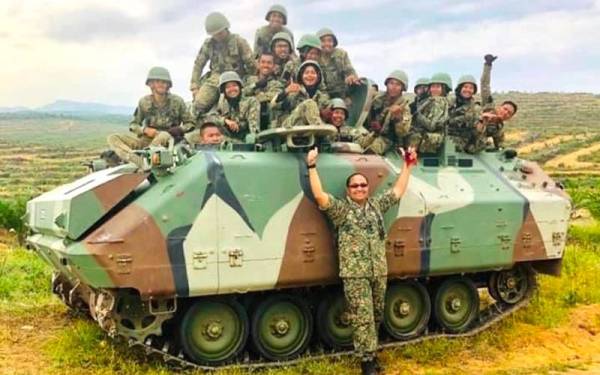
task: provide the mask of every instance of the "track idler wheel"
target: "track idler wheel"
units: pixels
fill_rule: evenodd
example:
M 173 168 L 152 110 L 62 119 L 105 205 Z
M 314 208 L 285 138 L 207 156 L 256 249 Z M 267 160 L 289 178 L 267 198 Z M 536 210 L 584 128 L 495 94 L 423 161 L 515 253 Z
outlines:
M 249 332 L 248 316 L 243 306 L 233 299 L 225 298 L 200 299 L 190 307 L 185 314 L 180 324 L 179 331 L 179 338 L 184 351 L 194 362 L 205 365 L 219 365 L 224 364 L 236 358 L 241 352 L 246 344 Z
M 423 285 L 416 281 L 405 281 L 391 284 L 387 289 L 383 324 L 385 329 L 390 336 L 399 340 L 405 340 L 419 336 L 426 329 L 431 313 L 431 304 L 429 294 Z
M 258 304 L 252 315 L 251 334 L 254 347 L 259 354 L 270 360 L 276 361 L 289 360 L 297 357 L 305 351 L 311 339 L 313 323 L 311 313 L 305 301 L 299 297 L 286 294 L 277 294 L 269 297 Z
M 445 332 L 456 333 L 466 332 L 479 315 L 479 295 L 477 289 L 474 284 L 469 278 L 463 277 L 453 277 L 445 280 L 440 284 L 436 291 L 433 303 L 434 319 Z
M 492 273 L 488 281 L 488 290 L 491 296 L 498 301 L 499 301 L 512 305 L 517 303 L 524 299 L 531 288 L 535 286 L 534 272 L 526 266 L 517 266 L 511 269 Z
M 327 347 L 335 349 L 344 349 L 351 348 L 353 344 L 353 329 L 350 323 L 351 318 L 344 295 L 341 291 L 337 291 L 324 295 L 319 304 L 317 310 L 317 320 L 316 324 L 318 333 L 321 340 Z

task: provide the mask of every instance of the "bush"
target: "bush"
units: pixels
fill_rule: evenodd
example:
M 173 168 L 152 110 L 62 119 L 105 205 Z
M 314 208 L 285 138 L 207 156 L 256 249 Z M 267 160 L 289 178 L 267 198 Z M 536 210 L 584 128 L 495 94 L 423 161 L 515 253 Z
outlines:
M 26 227 L 23 218 L 26 211 L 26 199 L 16 199 L 11 201 L 0 201 L 0 228 L 7 230 L 14 230 L 20 240 L 23 238 L 26 232 Z

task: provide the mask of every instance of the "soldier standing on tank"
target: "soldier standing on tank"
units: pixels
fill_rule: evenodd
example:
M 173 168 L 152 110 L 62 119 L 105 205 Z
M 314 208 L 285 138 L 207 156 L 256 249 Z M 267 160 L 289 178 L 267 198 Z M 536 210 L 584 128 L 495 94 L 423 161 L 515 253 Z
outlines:
M 320 86 L 322 79 L 322 71 L 317 61 L 307 60 L 300 65 L 296 77 L 297 82 L 293 82 L 289 85 L 274 98 L 272 102 L 272 107 L 277 115 L 277 124 L 284 127 L 289 128 L 299 125 L 318 125 L 323 124 L 322 117 L 328 120 L 330 115 L 329 100 L 328 94 L 320 90 Z
M 384 83 L 386 87 L 386 92 L 378 92 L 373 100 L 369 114 L 366 128 L 370 133 L 360 139 L 359 144 L 368 152 L 374 153 L 382 155 L 391 148 L 393 144 L 404 145 L 404 138 L 409 132 L 411 121 L 411 117 L 408 100 L 402 94 L 408 86 L 408 76 L 403 70 L 396 70 L 389 74 Z
M 136 136 L 115 134 L 110 135 L 107 140 L 110 147 L 123 161 L 132 162 L 141 167 L 143 163 L 143 158 L 132 151 L 143 149 L 149 146 L 167 146 L 171 140 L 180 141 L 185 133 L 191 131 L 195 126 L 195 122 L 182 98 L 170 92 L 172 81 L 168 70 L 162 67 L 152 67 L 147 76 L 146 85 L 150 87 L 152 94 L 141 98 L 128 128 Z
M 220 75 L 219 84 L 220 98 L 216 106 L 208 115 L 216 117 L 216 122 L 222 129 L 227 138 L 235 142 L 245 142 L 247 135 L 257 133 L 259 128 L 260 106 L 255 97 L 243 97 L 242 92 L 243 86 L 242 81 L 238 74 L 234 71 L 227 71 Z
M 338 39 L 331 29 L 323 28 L 317 32 L 317 37 L 319 37 L 321 45 L 321 53 L 319 61 L 324 73 L 324 78 L 328 93 L 331 98 L 340 98 L 345 99 L 347 95 L 347 87 L 350 85 L 358 85 L 362 83 L 353 67 L 346 51 L 338 47 Z
M 430 80 L 429 91 L 430 96 L 422 103 L 418 106 L 414 116 L 408 143 L 412 146 L 417 147 L 420 153 L 436 153 L 445 140 L 446 123 L 448 116 L 448 102 L 447 95 L 450 91 L 452 87 L 451 77 L 446 73 L 435 73 Z
M 290 61 L 298 61 L 299 59 L 293 52 L 293 41 L 291 37 L 287 33 L 283 32 L 279 32 L 273 36 L 271 43 L 271 53 L 273 54 L 275 66 L 274 67 L 274 75 L 280 80 L 282 80 L 285 84 L 287 80 L 283 79 L 283 74 L 285 65 Z
M 415 97 L 413 101 L 410 105 L 411 115 L 414 115 L 420 103 L 422 103 L 428 97 L 429 93 L 429 86 L 430 82 L 429 78 L 423 77 L 418 79 L 414 87 L 414 91 Z
M 292 59 L 284 65 L 282 73 L 282 79 L 286 86 L 292 83 L 296 78 L 301 63 L 310 60 L 318 62 L 321 54 L 321 44 L 319 38 L 312 34 L 305 34 L 300 39 L 297 46 L 300 58 L 298 59 Z M 324 82 L 323 80 L 321 89 L 324 90 Z
M 242 78 L 256 71 L 256 63 L 251 49 L 246 40 L 240 36 L 229 31 L 230 23 L 222 13 L 214 12 L 207 16 L 205 24 L 206 31 L 211 37 L 205 40 L 195 60 L 191 81 L 191 91 L 197 90 L 194 99 L 195 114 L 201 116 L 210 110 L 219 98 L 219 90 L 218 83 L 221 73 L 228 71 L 234 71 Z M 204 75 L 201 74 L 205 66 L 210 61 L 209 72 Z
M 271 115 L 270 104 L 274 97 L 278 95 L 283 89 L 283 85 L 274 75 L 274 56 L 269 52 L 262 52 L 258 61 L 258 74 L 247 77 L 242 91 L 244 96 L 249 97 L 255 97 L 260 105 L 260 129 L 263 130 L 271 126 Z
M 281 32 L 287 34 L 290 39 L 290 51 L 293 50 L 293 33 L 284 25 L 287 25 L 287 12 L 284 6 L 276 4 L 270 7 L 266 15 L 265 20 L 268 21 L 268 25 L 263 26 L 257 29 L 255 34 L 254 51 L 254 55 L 257 60 L 262 52 L 271 52 L 271 46 L 274 35 Z
M 311 190 L 318 207 L 326 214 L 336 229 L 339 266 L 339 275 L 343 283 L 344 292 L 351 317 L 351 323 L 354 329 L 353 338 L 355 351 L 361 360 L 362 373 L 370 375 L 379 373 L 376 352 L 378 341 L 378 328 L 383 318 L 385 294 L 387 285 L 387 267 L 384 241 L 386 237 L 383 216 L 390 208 L 396 205 L 405 192 L 412 168 L 416 163 L 417 154 L 413 148 L 409 148 L 408 153 L 401 150 L 405 158 L 404 166 L 392 188 L 374 197 L 369 197 L 369 182 L 366 176 L 358 172 L 349 176 L 346 181 L 346 199 L 339 199 L 323 191 L 321 182 L 316 168 L 318 152 L 315 148 L 309 152 L 306 159 Z

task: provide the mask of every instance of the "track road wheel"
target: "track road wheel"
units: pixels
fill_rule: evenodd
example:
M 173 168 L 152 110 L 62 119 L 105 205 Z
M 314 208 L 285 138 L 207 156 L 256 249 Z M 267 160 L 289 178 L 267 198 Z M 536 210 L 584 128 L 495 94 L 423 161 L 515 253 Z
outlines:
M 389 285 L 387 290 L 383 324 L 385 329 L 389 335 L 398 340 L 406 340 L 420 335 L 426 329 L 431 313 L 431 304 L 429 295 L 427 291 L 419 282 L 413 281 L 405 281 Z
M 479 295 L 477 289 L 474 284 L 470 279 L 463 277 L 448 278 L 440 284 L 435 294 L 433 306 L 434 306 L 434 316 L 435 320 L 444 331 L 452 333 L 466 332 L 478 316 L 479 312 Z
M 317 328 L 320 339 L 327 347 L 335 349 L 344 349 L 352 347 L 353 343 L 353 329 L 350 323 L 351 319 L 344 296 L 341 290 L 325 295 L 318 305 L 317 314 Z
M 311 339 L 313 325 L 311 312 L 303 299 L 287 294 L 277 294 L 269 297 L 258 304 L 252 315 L 251 330 L 252 341 L 258 353 L 268 359 L 275 361 L 287 360 L 297 357 L 305 351 Z
M 488 284 L 488 289 L 491 296 L 497 300 L 509 304 L 515 304 L 524 299 L 530 289 L 534 287 L 535 282 L 534 277 L 534 273 L 528 267 L 522 266 L 517 266 L 509 270 L 495 272 L 490 276 Z
M 196 363 L 208 365 L 217 365 L 225 363 L 237 357 L 244 347 L 249 333 L 249 324 L 246 312 L 238 302 L 232 299 L 219 298 L 201 300 L 192 305 L 185 314 L 181 322 L 179 335 L 184 352 Z

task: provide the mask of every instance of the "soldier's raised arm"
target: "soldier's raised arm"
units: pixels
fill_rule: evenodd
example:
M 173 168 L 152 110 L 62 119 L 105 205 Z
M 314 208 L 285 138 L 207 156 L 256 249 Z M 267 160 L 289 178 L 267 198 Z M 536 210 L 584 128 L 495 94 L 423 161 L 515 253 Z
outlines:
M 489 105 L 493 103 L 493 99 L 491 93 L 491 74 L 492 66 L 493 62 L 498 58 L 490 54 L 484 55 L 485 62 L 483 66 L 482 76 L 480 80 L 482 105 L 483 106 Z
M 200 79 L 202 76 L 202 72 L 204 68 L 210 57 L 208 51 L 209 53 L 209 47 L 210 39 L 207 39 L 203 44 L 196 57 L 192 74 L 190 89 L 198 88 L 200 85 Z

